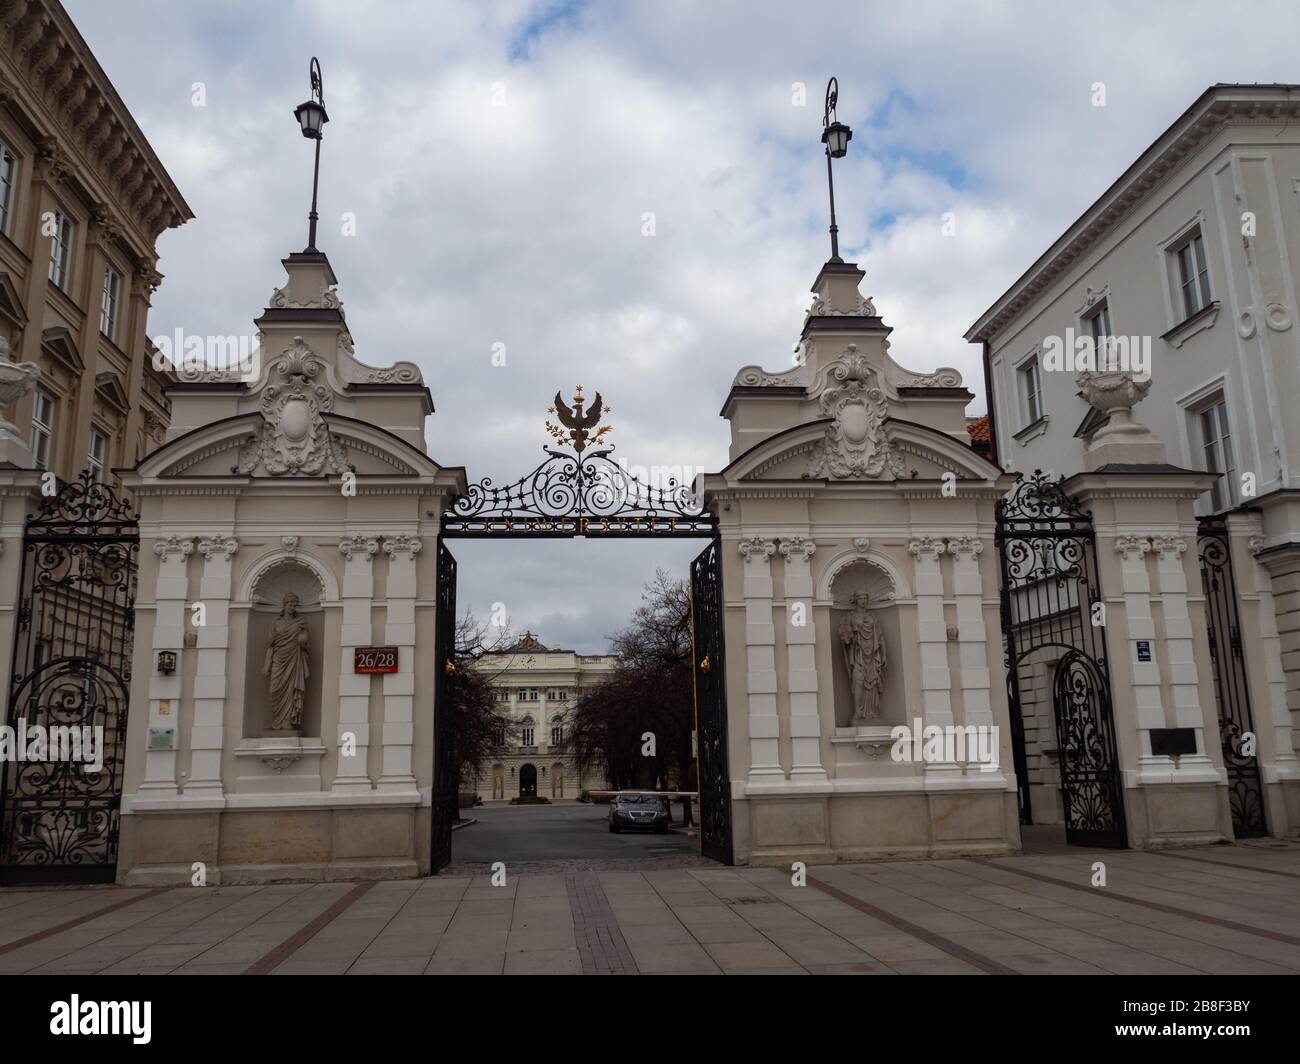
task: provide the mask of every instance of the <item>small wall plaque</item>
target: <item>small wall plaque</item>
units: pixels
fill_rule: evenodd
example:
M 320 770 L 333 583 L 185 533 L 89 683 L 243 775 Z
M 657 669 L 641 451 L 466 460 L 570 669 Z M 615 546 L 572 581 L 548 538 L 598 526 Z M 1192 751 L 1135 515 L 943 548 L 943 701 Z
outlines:
M 1136 644 L 1138 662 L 1151 662 L 1152 657 L 1150 640 L 1139 640 Z
M 354 674 L 394 673 L 398 672 L 398 648 L 394 646 L 355 647 L 354 662 Z
M 147 749 L 152 751 L 173 750 L 175 746 L 175 732 L 173 728 L 149 728 L 148 735 Z
M 1177 756 L 1195 754 L 1197 750 L 1194 728 L 1172 728 L 1170 729 L 1151 729 L 1150 735 L 1152 755 Z

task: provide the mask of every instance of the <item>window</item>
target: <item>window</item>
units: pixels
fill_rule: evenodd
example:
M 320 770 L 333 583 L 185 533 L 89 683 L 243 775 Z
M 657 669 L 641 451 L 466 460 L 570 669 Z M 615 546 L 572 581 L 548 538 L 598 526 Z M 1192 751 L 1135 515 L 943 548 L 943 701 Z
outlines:
M 495 698 L 497 702 L 508 702 L 510 697 L 509 690 L 505 688 L 495 688 Z
M 494 729 L 493 738 L 495 746 L 500 747 L 505 746 L 505 732 L 504 728 L 499 727 Z
M 561 722 L 555 720 L 551 727 L 551 745 L 557 746 L 562 745 L 563 739 L 563 726 Z
M 105 267 L 101 300 L 100 332 L 110 340 L 115 340 L 118 311 L 118 303 L 120 287 L 120 277 L 112 267 Z
M 55 407 L 53 399 L 43 390 L 38 388 L 35 394 L 30 449 L 38 469 L 47 469 L 51 459 L 51 444 L 54 427 Z
M 518 696 L 519 701 L 530 702 L 534 702 L 538 700 L 538 689 L 530 688 L 520 688 Z
M 1104 301 L 1087 317 L 1088 325 L 1093 340 L 1096 357 L 1096 366 L 1098 370 L 1113 367 L 1111 341 L 1113 333 L 1108 303 Z
M 1236 480 L 1235 455 L 1228 422 L 1226 402 L 1221 394 L 1195 413 L 1199 423 L 1206 471 L 1222 473 L 1212 489 L 1212 503 L 1216 511 L 1227 509 L 1236 503 Z
M 1020 380 L 1020 388 L 1023 401 L 1026 425 L 1036 422 L 1043 416 L 1043 408 L 1041 390 L 1041 382 L 1038 357 L 1034 356 L 1017 369 Z
M 1203 237 L 1198 229 L 1192 237 L 1172 251 L 1177 261 L 1178 282 L 1182 297 L 1184 318 L 1190 318 L 1209 305 L 1212 300 Z
M 103 481 L 107 440 L 104 435 L 92 427 L 89 434 L 87 457 L 87 467 L 94 482 L 99 483 Z
M 11 224 L 17 165 L 16 158 L 7 146 L 0 142 L 0 232 L 8 235 L 11 230 Z
M 49 280 L 62 289 L 66 289 L 69 277 L 69 266 L 73 229 L 71 221 L 62 211 L 55 211 L 51 241 L 51 253 L 49 269 Z
M 547 700 L 563 702 L 568 700 L 568 694 L 567 689 L 549 689 L 547 692 Z
M 534 722 L 532 716 L 527 716 L 523 721 L 521 726 L 522 746 L 532 746 L 534 742 Z

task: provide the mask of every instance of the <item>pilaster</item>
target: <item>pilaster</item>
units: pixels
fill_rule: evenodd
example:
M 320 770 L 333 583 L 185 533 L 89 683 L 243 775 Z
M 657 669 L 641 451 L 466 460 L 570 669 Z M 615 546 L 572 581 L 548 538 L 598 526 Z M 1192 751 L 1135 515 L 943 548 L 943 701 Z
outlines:
M 146 742 L 144 774 L 138 790 L 158 798 L 177 798 L 177 752 L 183 673 L 181 664 L 171 676 L 158 673 L 155 666 L 149 682 L 149 714 Z M 187 564 L 194 547 L 193 538 L 172 535 L 156 540 L 153 550 L 159 561 L 154 597 L 155 611 L 153 651 L 168 650 L 175 652 L 179 664 L 183 662 L 186 605 L 188 596 Z
M 198 549 L 204 560 L 198 601 L 204 606 L 205 625 L 197 631 L 196 667 L 193 691 L 194 713 L 190 736 L 190 773 L 184 788 L 187 796 L 220 797 L 223 791 L 221 774 L 230 633 L 229 622 L 232 560 L 240 545 L 234 536 L 218 535 L 199 539 Z
M 951 696 L 951 676 L 948 664 L 947 629 L 944 616 L 944 592 L 940 558 L 946 551 L 945 542 L 930 536 L 921 536 L 910 541 L 908 548 L 915 561 L 915 584 L 923 718 L 925 727 L 946 728 L 954 724 Z M 924 771 L 928 784 L 961 777 L 961 767 L 951 762 L 926 763 Z
M 354 649 L 372 644 L 373 559 L 379 548 L 378 538 L 364 534 L 357 534 L 340 540 L 339 549 L 346 559 L 341 597 L 343 613 L 340 639 L 339 712 L 337 731 L 338 749 L 337 770 L 331 789 L 336 792 L 367 792 L 372 789 L 368 769 L 368 755 L 370 744 L 370 709 L 371 675 L 353 672 Z M 348 757 L 344 752 L 349 734 L 354 738 L 354 754 Z
M 784 595 L 786 616 L 787 684 L 790 708 L 790 728 L 792 755 L 790 778 L 794 784 L 826 784 L 830 781 L 821 759 L 821 722 L 818 701 L 818 679 L 816 667 L 816 627 L 813 620 L 814 587 L 811 570 L 811 559 L 817 547 L 809 537 L 783 538 L 778 549 L 785 560 Z
M 748 782 L 757 784 L 784 781 L 785 773 L 780 763 L 779 748 L 779 722 L 777 706 L 777 676 L 775 662 L 775 627 L 773 621 L 773 583 L 770 562 L 776 548 L 775 541 L 756 537 L 740 540 L 739 550 L 744 560 L 743 592 L 745 600 L 748 725 L 750 748 L 750 764 Z
M 382 773 L 377 785 L 380 791 L 416 791 L 417 782 L 412 772 L 415 680 L 414 665 L 416 636 L 415 605 L 417 588 L 416 558 L 422 549 L 422 541 L 414 535 L 385 536 L 383 548 L 389 559 L 386 592 L 386 621 L 384 643 L 398 647 L 398 673 L 383 675 L 384 717 L 382 732 Z

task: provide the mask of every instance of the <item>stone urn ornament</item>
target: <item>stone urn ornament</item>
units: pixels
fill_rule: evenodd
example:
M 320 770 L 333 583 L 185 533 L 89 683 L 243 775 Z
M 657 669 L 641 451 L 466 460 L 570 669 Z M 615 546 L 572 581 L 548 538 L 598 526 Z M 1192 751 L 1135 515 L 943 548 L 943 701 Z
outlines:
M 1146 396 L 1153 384 L 1150 375 L 1140 380 L 1132 371 L 1119 369 L 1082 372 L 1075 380 L 1081 396 L 1095 411 L 1109 419 L 1093 434 L 1085 452 L 1100 464 L 1108 461 L 1139 463 L 1157 463 L 1166 461 L 1167 452 L 1162 441 L 1146 426 L 1134 419 L 1131 409 Z
M 8 339 L 0 335 L 0 443 L 10 440 L 22 445 L 22 438 L 17 426 L 4 416 L 4 411 L 34 389 L 40 376 L 40 365 L 34 362 L 14 362 L 9 360 L 10 345 Z

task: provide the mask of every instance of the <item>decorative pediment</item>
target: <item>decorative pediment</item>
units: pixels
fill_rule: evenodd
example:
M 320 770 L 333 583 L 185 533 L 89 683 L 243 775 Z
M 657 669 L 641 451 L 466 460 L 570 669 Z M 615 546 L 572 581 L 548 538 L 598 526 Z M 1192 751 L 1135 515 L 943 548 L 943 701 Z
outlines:
M 0 271 L 0 318 L 15 328 L 20 329 L 26 326 L 28 319 L 21 297 L 9 273 Z
M 228 478 L 237 473 L 240 459 L 248 447 L 258 442 L 266 422 L 261 412 L 251 412 L 207 425 L 176 438 L 143 459 L 137 468 L 141 477 L 164 479 L 182 477 Z M 420 451 L 382 428 L 337 414 L 328 414 L 322 419 L 331 441 L 348 456 L 349 467 L 358 477 L 437 476 L 440 468 Z M 251 471 L 254 477 L 276 476 L 263 469 Z
M 79 375 L 85 370 L 84 362 L 73 339 L 70 330 L 62 326 L 53 326 L 45 329 L 42 334 L 42 347 L 45 352 L 65 366 L 70 371 Z
M 125 416 L 130 412 L 130 402 L 129 397 L 117 374 L 110 371 L 104 371 L 96 374 L 96 396 Z

